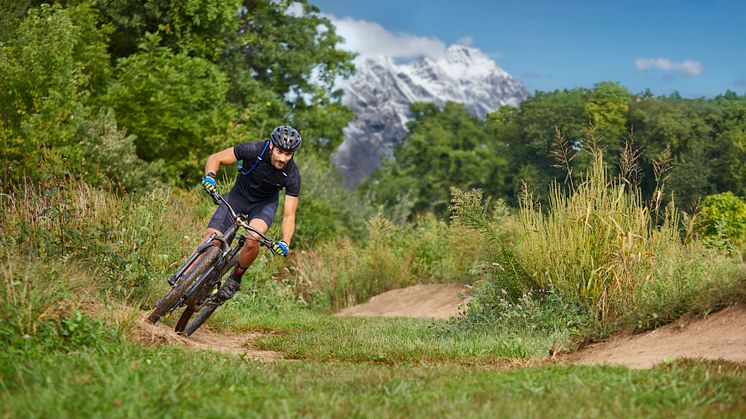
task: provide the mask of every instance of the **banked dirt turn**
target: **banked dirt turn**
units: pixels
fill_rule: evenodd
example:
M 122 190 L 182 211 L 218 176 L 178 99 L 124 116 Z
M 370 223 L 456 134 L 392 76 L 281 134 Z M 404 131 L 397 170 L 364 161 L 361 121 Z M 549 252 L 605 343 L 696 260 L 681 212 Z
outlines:
M 649 332 L 635 335 L 617 335 L 605 341 L 591 345 L 577 352 L 562 357 L 557 361 L 578 364 L 611 364 L 643 369 L 652 367 L 661 362 L 682 358 L 722 360 L 746 364 L 746 304 L 737 304 L 717 312 L 711 313 L 703 318 L 688 322 L 679 321 Z M 471 299 L 468 287 L 456 284 L 430 284 L 389 291 L 372 298 L 368 302 L 342 310 L 336 316 L 366 316 L 435 318 L 441 319 L 460 314 Z M 252 349 L 252 343 L 261 333 L 223 334 L 202 330 L 189 338 L 178 337 L 170 327 L 162 324 L 150 325 L 140 315 L 135 328 L 136 339 L 146 344 L 177 344 L 196 349 L 204 349 L 242 355 L 257 359 L 282 359 L 282 353 Z
M 677 322 L 646 333 L 635 335 L 619 335 L 566 356 L 561 360 L 577 364 L 605 364 L 623 365 L 633 368 L 649 368 L 659 363 L 679 358 L 691 358 L 729 361 L 746 364 L 746 305 L 738 304 L 689 323 Z M 447 318 L 462 311 L 470 299 L 467 287 L 460 285 L 433 284 L 415 286 L 387 292 L 372 298 L 369 302 L 343 310 L 336 315 L 343 316 L 393 316 L 435 318 Z

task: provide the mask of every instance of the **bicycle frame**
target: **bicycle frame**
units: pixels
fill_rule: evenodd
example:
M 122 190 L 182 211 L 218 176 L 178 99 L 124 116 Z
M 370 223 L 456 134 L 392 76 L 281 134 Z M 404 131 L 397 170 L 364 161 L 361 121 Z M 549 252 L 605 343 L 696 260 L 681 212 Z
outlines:
M 193 295 L 196 290 L 200 288 L 208 276 L 214 272 L 216 268 L 222 268 L 226 260 L 231 260 L 225 257 L 230 253 L 234 254 L 238 252 L 248 238 L 242 235 L 239 239 L 239 245 L 233 248 L 231 246 L 239 230 L 239 227 L 243 228 L 254 235 L 251 239 L 256 240 L 262 245 L 271 250 L 274 255 L 276 252 L 272 247 L 274 243 L 263 234 L 248 223 L 245 216 L 241 214 L 237 214 L 233 208 L 221 194 L 217 192 L 209 192 L 215 204 L 224 203 L 230 212 L 234 222 L 225 233 L 219 236 L 213 232 L 195 251 L 190 257 L 175 274 L 168 278 L 168 282 L 173 288 L 179 280 L 193 262 L 208 248 L 219 242 L 222 252 L 217 262 L 203 273 L 185 293 L 181 299 L 182 303 Z

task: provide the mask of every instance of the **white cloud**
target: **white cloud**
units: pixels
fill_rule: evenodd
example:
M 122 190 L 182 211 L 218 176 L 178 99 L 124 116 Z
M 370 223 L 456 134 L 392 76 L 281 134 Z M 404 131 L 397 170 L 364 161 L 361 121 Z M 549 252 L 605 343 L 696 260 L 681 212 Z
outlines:
M 414 58 L 422 55 L 434 58 L 441 56 L 446 50 L 445 42 L 433 37 L 422 37 L 404 33 L 393 33 L 388 31 L 378 23 L 352 19 L 348 17 L 340 18 L 327 14 L 326 17 L 332 21 L 337 31 L 345 40 L 340 46 L 341 48 L 359 53 L 362 56 L 376 56 L 381 55 L 396 58 Z
M 295 3 L 290 4 L 286 12 L 288 16 L 296 17 L 300 17 L 304 16 L 303 4 L 298 2 L 293 2 Z
M 701 75 L 704 71 L 704 68 L 701 62 L 691 60 L 687 60 L 680 62 L 675 62 L 665 58 L 660 57 L 658 58 L 639 58 L 635 60 L 635 65 L 638 70 L 643 71 L 655 68 L 666 71 L 674 71 L 684 75 L 693 76 Z

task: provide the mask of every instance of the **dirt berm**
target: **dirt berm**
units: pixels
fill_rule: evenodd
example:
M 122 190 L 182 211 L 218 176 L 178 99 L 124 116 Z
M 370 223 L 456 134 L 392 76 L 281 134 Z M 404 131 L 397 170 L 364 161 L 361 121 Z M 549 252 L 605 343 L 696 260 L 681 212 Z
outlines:
M 560 361 L 581 364 L 611 364 L 624 365 L 634 368 L 649 368 L 660 362 L 681 358 L 698 358 L 746 363 L 746 305 L 738 304 L 691 322 L 680 321 L 643 334 L 631 335 L 618 335 L 564 357 Z M 342 316 L 393 316 L 435 318 L 447 318 L 458 313 L 470 299 L 467 287 L 460 285 L 433 284 L 416 286 L 387 292 L 372 298 L 369 302 L 343 310 L 336 315 Z
M 743 364 L 746 363 L 746 305 L 738 304 L 717 312 L 712 313 L 703 318 L 687 323 L 681 321 L 638 335 L 617 335 L 607 340 L 590 346 L 567 357 L 568 362 L 580 364 L 598 364 L 603 363 L 626 366 L 639 369 L 649 368 L 660 362 L 681 358 L 699 358 L 713 360 L 725 360 Z
M 633 368 L 649 368 L 661 362 L 681 358 L 725 360 L 746 365 L 746 305 L 738 304 L 699 319 L 687 322 L 683 320 L 646 333 L 634 335 L 627 334 L 614 336 L 606 341 L 591 345 L 577 352 L 563 356 L 554 361 L 578 364 L 610 364 L 623 365 Z M 471 298 L 467 286 L 452 284 L 434 284 L 415 286 L 387 292 L 373 298 L 366 303 L 340 311 L 337 316 L 389 316 L 433 318 L 447 318 L 460 313 Z M 139 313 L 136 317 L 133 333 L 138 340 L 146 344 L 177 344 L 196 349 L 206 349 L 241 355 L 257 359 L 281 359 L 282 353 L 252 349 L 252 343 L 261 333 L 222 334 L 202 329 L 189 339 L 174 334 L 172 328 L 162 324 L 152 325 L 144 320 L 147 313 Z M 114 309 L 115 316 L 120 320 L 134 317 L 130 309 Z M 100 304 L 89 304 L 88 311 L 101 313 Z
M 401 289 L 392 290 L 371 298 L 368 302 L 345 309 L 335 314 L 339 316 L 364 316 L 387 317 L 413 317 L 445 319 L 458 314 L 464 310 L 471 298 L 468 287 L 460 284 L 432 284 L 428 285 L 417 285 Z

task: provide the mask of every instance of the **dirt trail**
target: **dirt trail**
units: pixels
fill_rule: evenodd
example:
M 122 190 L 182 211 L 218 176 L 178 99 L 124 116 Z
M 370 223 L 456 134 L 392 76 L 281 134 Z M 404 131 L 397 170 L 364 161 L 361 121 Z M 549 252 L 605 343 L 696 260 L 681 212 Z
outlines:
M 369 316 L 392 317 L 413 317 L 445 319 L 458 314 L 463 310 L 471 299 L 469 289 L 466 285 L 454 284 L 430 284 L 428 285 L 416 285 L 402 289 L 392 290 L 371 298 L 368 302 L 342 310 L 335 315 L 340 316 Z
M 234 334 L 213 333 L 203 327 L 188 338 L 177 335 L 171 326 L 159 322 L 153 325 L 146 321 L 147 312 L 138 316 L 133 333 L 133 337 L 145 345 L 176 344 L 199 350 L 210 350 L 230 354 L 246 356 L 253 359 L 271 360 L 283 358 L 281 352 L 252 349 L 250 342 L 263 334 L 254 332 Z
M 210 331 L 208 327 L 203 327 L 188 338 L 177 335 L 174 331 L 173 327 L 160 322 L 154 325 L 146 321 L 149 312 L 137 310 L 131 307 L 118 304 L 109 305 L 93 300 L 84 300 L 81 307 L 85 313 L 95 318 L 101 318 L 114 321 L 118 324 L 126 324 L 132 338 L 145 345 L 153 345 L 174 344 L 198 350 L 210 350 L 223 353 L 246 356 L 253 359 L 271 360 L 284 358 L 281 352 L 259 350 L 251 347 L 252 341 L 264 334 L 255 332 L 232 334 L 217 333 Z
M 640 335 L 619 335 L 564 357 L 558 361 L 580 364 L 607 364 L 623 365 L 640 369 L 649 368 L 661 362 L 678 358 L 699 358 L 711 360 L 724 360 L 746 364 L 746 305 L 738 304 L 718 312 L 712 313 L 705 318 L 685 323 L 677 322 Z M 458 313 L 470 300 L 467 287 L 460 285 L 435 284 L 431 285 L 420 285 L 388 292 L 372 298 L 369 302 L 343 310 L 336 315 L 342 316 L 396 316 L 434 318 L 447 318 Z
M 565 358 L 568 362 L 580 364 L 599 364 L 606 363 L 640 369 L 650 368 L 659 362 L 680 358 L 701 358 L 711 360 L 725 360 L 740 363 L 746 363 L 746 305 L 738 304 L 687 324 L 671 324 L 640 335 L 621 335 L 588 347 Z
M 649 368 L 661 362 L 681 358 L 699 358 L 711 360 L 725 360 L 746 365 L 746 304 L 738 304 L 702 318 L 686 323 L 680 321 L 640 335 L 618 335 L 556 360 L 561 363 L 586 364 L 606 364 L 622 365 L 639 369 Z M 190 339 L 175 335 L 173 328 L 162 323 L 151 325 L 145 319 L 148 314 L 126 307 L 106 308 L 100 303 L 84 304 L 84 310 L 92 314 L 111 316 L 119 323 L 125 322 L 130 323 L 133 337 L 145 345 L 176 344 L 199 350 L 210 350 L 265 360 L 282 359 L 283 353 L 253 349 L 251 344 L 261 333 L 224 334 L 212 332 L 208 329 L 197 331 Z M 384 293 L 363 304 L 345 309 L 335 315 L 341 316 L 393 316 L 443 319 L 458 314 L 471 299 L 468 287 L 454 284 L 431 284 L 414 286 Z

